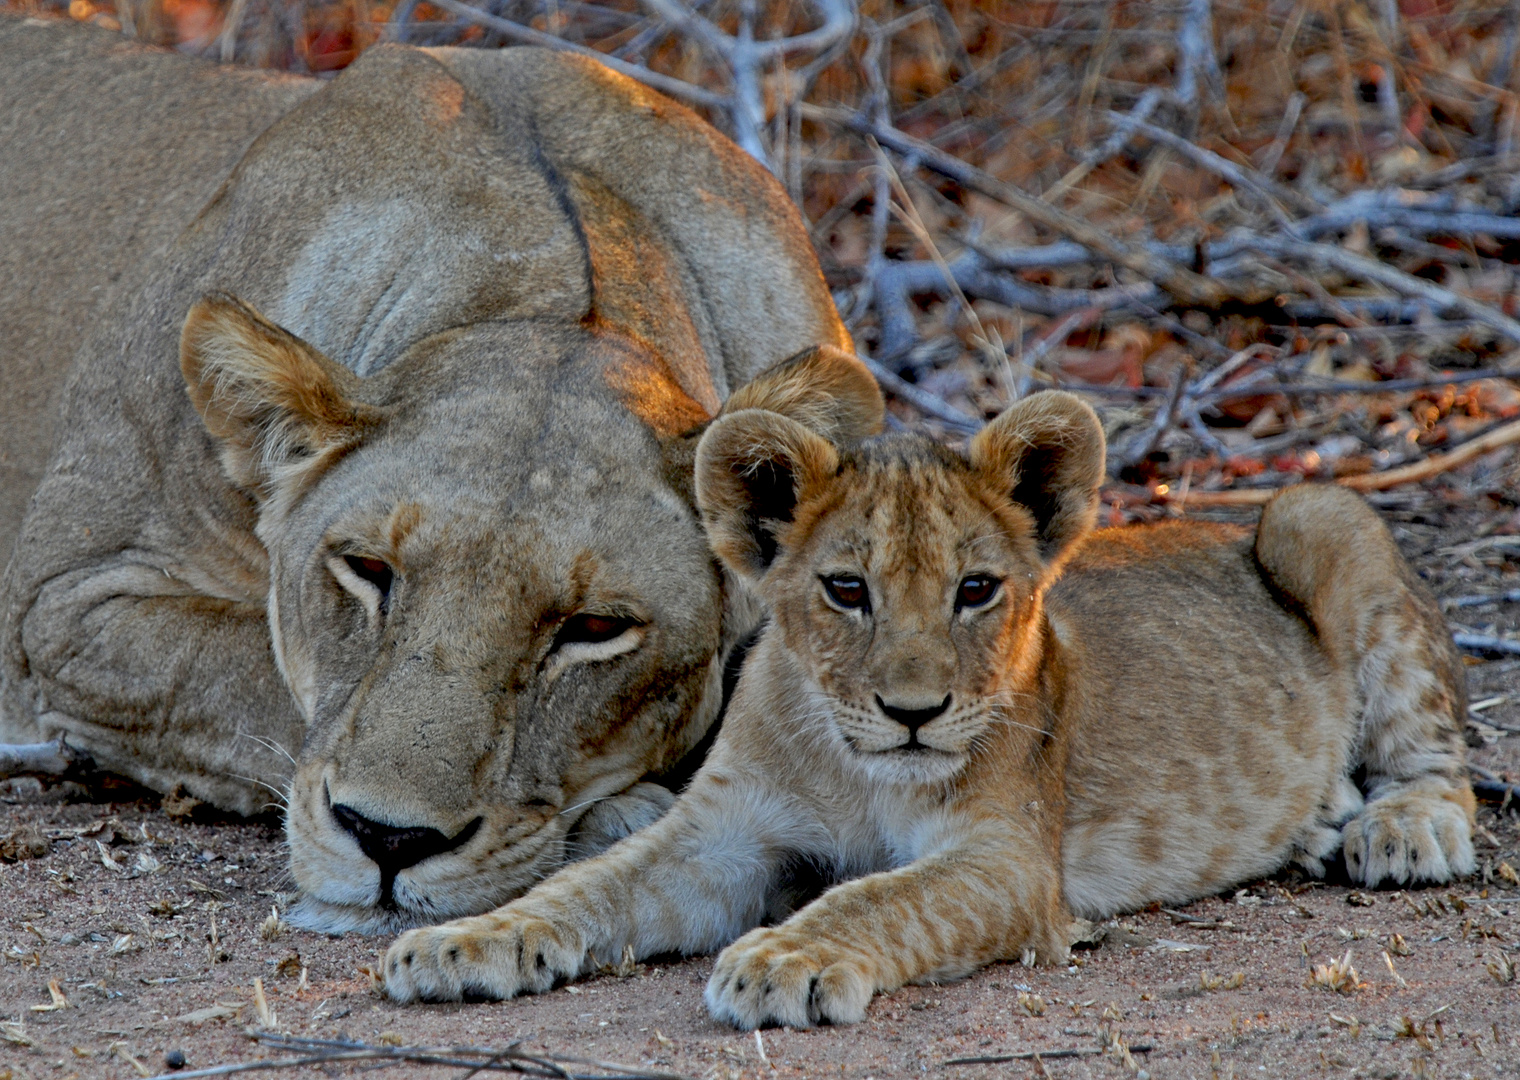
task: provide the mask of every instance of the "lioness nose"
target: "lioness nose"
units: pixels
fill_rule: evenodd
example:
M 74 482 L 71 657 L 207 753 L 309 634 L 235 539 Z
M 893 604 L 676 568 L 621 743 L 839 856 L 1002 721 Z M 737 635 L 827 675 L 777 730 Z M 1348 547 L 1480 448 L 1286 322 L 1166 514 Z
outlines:
M 478 817 L 452 837 L 430 827 L 397 827 L 375 821 L 342 804 L 333 804 L 330 809 L 340 825 L 355 838 L 364 854 L 379 866 L 383 881 L 393 879 L 396 874 L 433 856 L 456 849 L 469 841 L 482 823 Z
M 951 695 L 947 694 L 939 704 L 925 708 L 911 709 L 890 705 L 881 699 L 879 694 L 876 698 L 879 707 L 890 718 L 908 728 L 910 733 L 916 732 L 921 727 L 942 714 L 950 707 Z

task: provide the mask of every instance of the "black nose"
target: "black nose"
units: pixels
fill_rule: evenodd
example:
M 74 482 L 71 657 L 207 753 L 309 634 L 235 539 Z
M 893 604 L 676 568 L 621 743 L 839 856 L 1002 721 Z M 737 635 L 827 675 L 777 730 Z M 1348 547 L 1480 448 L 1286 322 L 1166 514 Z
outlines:
M 341 826 L 356 839 L 363 853 L 379 867 L 381 874 L 381 904 L 390 904 L 392 888 L 396 874 L 433 856 L 457 849 L 467 843 L 479 829 L 482 819 L 477 817 L 451 838 L 431 827 L 398 827 L 377 822 L 342 804 L 332 804 L 331 811 Z
M 876 700 L 879 707 L 888 717 L 908 728 L 910 733 L 916 733 L 919 728 L 942 714 L 950 707 L 951 695 L 947 694 L 942 702 L 937 705 L 922 709 L 905 709 L 889 705 L 877 695 Z

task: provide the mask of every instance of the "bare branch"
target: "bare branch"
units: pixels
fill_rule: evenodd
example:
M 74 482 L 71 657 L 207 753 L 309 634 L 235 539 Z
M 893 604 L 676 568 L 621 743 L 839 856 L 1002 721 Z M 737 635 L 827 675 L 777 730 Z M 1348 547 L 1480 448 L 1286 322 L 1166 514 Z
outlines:
M 984 426 L 983 422 L 964 413 L 933 395 L 899 377 L 868 356 L 861 354 L 860 358 L 885 390 L 911 405 L 926 415 L 935 417 L 962 433 L 974 433 Z
M 736 143 L 775 172 L 775 166 L 764 142 L 765 104 L 761 81 L 762 70 L 783 58 L 798 53 L 824 53 L 852 35 L 857 21 L 854 0 L 811 0 L 824 13 L 824 26 L 802 34 L 761 41 L 753 39 L 754 0 L 743 3 L 738 36 L 728 34 L 678 0 L 644 0 L 645 5 L 672 25 L 699 41 L 728 66 L 735 93 L 727 103 Z
M 1440 310 L 1456 310 L 1497 331 L 1513 342 L 1520 343 L 1520 324 L 1494 308 L 1378 261 L 1337 246 L 1277 236 L 1248 236 L 1244 242 L 1255 250 L 1285 258 L 1297 258 L 1332 267 L 1353 276 L 1387 286 L 1403 295 L 1426 300 Z
M 1186 303 L 1216 306 L 1231 295 L 1221 282 L 1206 277 L 1122 241 L 1103 230 L 1057 208 L 984 171 L 896 129 L 854 113 L 803 104 L 804 115 L 812 119 L 833 123 L 876 138 L 880 144 L 902 155 L 914 157 L 919 163 L 971 189 L 1016 209 L 1035 222 L 1059 232 L 1091 249 L 1097 254 L 1146 277 Z
M 1173 133 L 1143 120 L 1110 111 L 1106 115 L 1116 126 L 1122 125 L 1176 151 L 1201 166 L 1219 175 L 1235 186 L 1265 198 L 1288 204 L 1305 213 L 1317 213 L 1325 209 L 1320 204 L 1303 194 L 1223 157 Z
M 538 30 L 500 18 L 456 0 L 429 0 L 433 5 L 466 20 L 488 28 L 513 41 L 587 56 L 624 75 L 671 96 L 710 108 L 728 110 L 730 99 L 704 89 L 595 50 L 569 42 Z
M 89 752 L 70 746 L 61 736 L 57 741 L 35 744 L 0 744 L 0 779 L 24 776 L 34 776 L 58 781 L 87 779 L 96 772 L 94 761 Z

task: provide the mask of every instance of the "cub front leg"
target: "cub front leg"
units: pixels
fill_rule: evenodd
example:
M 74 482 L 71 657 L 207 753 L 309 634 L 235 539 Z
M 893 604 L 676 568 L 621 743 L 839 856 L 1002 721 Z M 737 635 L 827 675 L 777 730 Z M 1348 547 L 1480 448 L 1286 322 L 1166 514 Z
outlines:
M 1066 959 L 1069 920 L 1053 859 L 1045 854 L 1027 861 L 983 848 L 925 858 L 899 870 L 876 874 L 836 887 L 780 926 L 753 930 L 722 952 L 705 993 L 712 1015 L 745 1030 L 773 1024 L 793 1027 L 861 1021 L 875 992 L 890 991 L 910 981 L 959 977 L 999 958 L 1051 963 Z
M 598 962 L 616 963 L 630 946 L 636 958 L 667 952 L 695 953 L 715 950 L 761 920 L 768 889 L 798 832 L 795 809 L 783 799 L 730 780 L 701 776 L 666 816 L 591 859 L 568 866 L 522 898 L 490 914 L 406 932 L 388 950 L 383 967 L 387 991 L 395 1001 L 454 1000 L 470 995 L 501 999 L 542 991 L 595 967 Z

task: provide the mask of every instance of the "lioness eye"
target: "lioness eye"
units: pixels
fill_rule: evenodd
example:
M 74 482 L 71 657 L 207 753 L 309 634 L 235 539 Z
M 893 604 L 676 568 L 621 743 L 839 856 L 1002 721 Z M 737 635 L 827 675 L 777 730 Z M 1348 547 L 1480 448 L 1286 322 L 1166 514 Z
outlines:
M 636 625 L 636 620 L 626 617 L 591 614 L 579 614 L 566 620 L 555 639 L 554 648 L 571 643 L 600 643 L 612 640 L 620 636 Z
M 1000 583 L 997 579 L 985 576 L 969 576 L 960 583 L 956 599 L 956 610 L 980 607 L 985 605 L 995 596 Z
M 394 574 L 391 568 L 382 560 L 370 557 L 353 556 L 345 556 L 345 562 L 356 575 L 376 588 L 383 599 L 388 597 L 392 586 Z
M 863 580 L 857 577 L 843 576 L 821 579 L 826 593 L 839 606 L 848 609 L 869 609 L 869 597 L 867 588 Z

